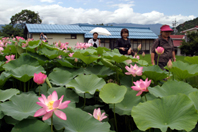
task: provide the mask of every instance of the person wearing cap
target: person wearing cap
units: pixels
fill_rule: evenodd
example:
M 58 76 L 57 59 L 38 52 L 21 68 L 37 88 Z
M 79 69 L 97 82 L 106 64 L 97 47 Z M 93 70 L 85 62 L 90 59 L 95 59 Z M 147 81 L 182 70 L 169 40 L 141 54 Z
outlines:
M 170 27 L 169 25 L 163 25 L 160 29 L 160 35 L 158 39 L 157 38 L 153 45 L 151 51 L 151 61 L 152 65 L 158 64 L 157 63 L 158 55 L 155 51 L 156 48 L 159 47 L 163 47 L 164 49 L 164 53 L 160 55 L 158 65 L 161 69 L 165 69 L 164 68 L 167 64 L 170 59 L 174 61 L 176 61 L 175 53 L 174 48 L 173 41 L 170 37 L 171 32 L 173 31 Z
M 93 38 L 91 39 L 89 39 L 88 43 L 93 45 L 93 47 L 97 47 L 96 48 L 100 46 L 100 39 L 98 39 L 98 33 L 96 32 L 93 33 Z

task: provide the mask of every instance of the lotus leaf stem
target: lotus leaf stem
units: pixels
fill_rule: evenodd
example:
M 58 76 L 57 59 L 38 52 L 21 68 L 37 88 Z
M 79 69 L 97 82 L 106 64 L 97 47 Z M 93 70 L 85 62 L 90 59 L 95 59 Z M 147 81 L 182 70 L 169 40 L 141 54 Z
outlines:
M 115 103 L 114 106 L 114 112 L 113 110 L 114 114 L 115 125 L 116 127 L 116 132 L 118 132 L 117 122 L 115 112 Z

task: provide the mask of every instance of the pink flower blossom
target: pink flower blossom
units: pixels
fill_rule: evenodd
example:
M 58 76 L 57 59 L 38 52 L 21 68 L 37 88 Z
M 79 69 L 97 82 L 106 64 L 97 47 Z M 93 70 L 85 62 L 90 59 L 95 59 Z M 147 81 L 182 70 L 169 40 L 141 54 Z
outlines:
M 7 59 L 6 63 L 7 63 L 12 60 L 16 60 L 14 59 L 15 57 L 15 55 L 9 55 L 4 57 Z
M 44 115 L 42 119 L 42 120 L 46 120 L 50 118 L 53 114 L 54 112 L 56 116 L 63 120 L 67 120 L 66 114 L 63 112 L 57 109 L 64 109 L 68 107 L 68 104 L 72 101 L 66 101 L 62 103 L 62 101 L 64 97 L 64 96 L 63 94 L 59 100 L 58 101 L 58 96 L 56 91 L 52 91 L 54 92 L 47 97 L 49 98 L 46 98 L 46 96 L 42 94 L 41 97 L 38 98 L 40 102 L 37 102 L 38 105 L 44 108 L 39 109 L 34 115 L 34 117 L 38 117 Z
M 94 109 L 93 116 L 94 118 L 100 121 L 104 120 L 103 119 L 107 118 L 107 116 L 105 116 L 105 112 L 104 111 L 101 115 L 101 111 L 99 107 L 98 109 Z M 92 116 L 91 113 L 90 115 Z
M 77 43 L 75 47 L 77 48 L 75 49 L 83 49 L 84 47 L 84 43 Z
M 40 72 L 41 73 L 36 74 L 35 72 L 34 75 L 34 79 L 33 77 L 34 82 L 38 84 L 39 86 L 39 84 L 43 84 L 45 81 L 47 77 L 48 76 L 44 74 Z
M 4 50 L 4 48 L 2 47 L 0 47 L 0 52 Z
M 137 74 L 138 77 L 139 76 L 143 75 L 142 74 L 143 67 L 139 67 L 135 64 L 133 67 L 130 63 L 130 67 L 126 66 L 125 65 L 125 69 L 129 72 L 125 72 L 126 75 L 133 75 L 135 78 Z
M 155 50 L 155 52 L 159 55 L 163 54 L 164 52 L 164 48 L 162 47 L 157 47 Z
M 69 56 L 70 57 L 72 57 L 74 53 L 70 53 Z
M 19 39 L 26 40 L 22 37 L 16 36 L 16 38 L 19 42 Z
M 56 58 L 61 59 L 62 59 L 61 55 Z
M 140 57 L 138 56 L 139 55 L 135 56 L 132 58 L 137 58 L 139 61 Z
M 136 85 L 131 87 L 131 88 L 136 91 L 140 91 L 136 94 L 136 96 L 140 96 L 143 92 L 148 92 L 148 87 L 150 86 L 151 80 L 148 81 L 148 77 L 144 82 L 141 78 L 139 81 L 134 82 L 132 82 Z
M 85 50 L 86 49 L 92 46 L 93 45 L 89 43 L 85 43 L 84 46 Z

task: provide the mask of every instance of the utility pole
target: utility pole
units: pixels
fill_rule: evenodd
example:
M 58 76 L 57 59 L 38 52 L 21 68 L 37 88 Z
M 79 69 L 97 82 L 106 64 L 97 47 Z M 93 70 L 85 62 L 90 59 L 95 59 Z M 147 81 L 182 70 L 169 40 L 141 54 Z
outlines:
M 177 24 L 178 23 L 175 18 L 175 21 L 172 22 L 172 25 L 174 29 L 174 36 L 177 32 L 177 28 L 176 30 Z

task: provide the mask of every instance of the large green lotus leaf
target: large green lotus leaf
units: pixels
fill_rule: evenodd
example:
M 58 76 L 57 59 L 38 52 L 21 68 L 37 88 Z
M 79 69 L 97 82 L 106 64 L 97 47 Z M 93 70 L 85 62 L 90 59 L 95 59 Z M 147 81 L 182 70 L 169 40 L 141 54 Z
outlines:
M 19 95 L 14 95 L 10 100 L 10 101 L 2 103 L 1 106 L 1 108 L 4 114 L 10 116 L 15 119 L 20 121 L 29 117 L 29 116 L 33 116 L 38 109 L 41 108 L 40 106 L 35 103 L 38 102 L 38 97 L 34 94 L 30 93 L 26 94 L 27 93 L 23 93 Z
M 192 100 L 194 104 L 196 109 L 198 110 L 198 100 L 197 102 L 198 98 L 198 91 L 194 91 L 196 92 L 193 92 L 188 95 L 191 100 Z
M 21 92 L 17 89 L 8 89 L 6 90 L 0 90 L 0 101 L 5 101 L 9 99 L 13 96 L 20 93 Z
M 187 63 L 185 63 L 181 61 L 175 61 L 177 62 L 173 62 L 173 65 L 171 69 L 170 70 L 175 76 L 182 80 L 183 79 L 184 79 L 198 75 L 198 64 L 194 64 L 190 65 Z
M 115 112 L 120 115 L 131 115 L 131 111 L 133 107 L 134 106 L 135 106 L 141 102 L 142 102 L 142 100 L 140 96 L 136 96 L 137 93 L 138 92 L 131 89 L 128 89 L 128 90 L 125 95 L 123 100 L 122 101 L 122 102 L 116 104 L 115 107 Z M 113 110 L 114 107 L 115 106 L 111 104 L 110 106 Z
M 13 54 L 17 53 L 17 50 L 15 44 L 8 44 L 4 50 L 3 49 L 2 53 L 6 53 Z
M 179 93 L 181 93 L 187 95 L 192 92 L 197 91 L 198 91 L 198 90 L 194 88 L 190 85 L 187 83 L 180 81 L 167 81 L 169 82 L 165 82 L 161 87 L 159 85 L 152 88 L 149 88 L 149 92 L 155 96 L 157 97 L 161 97 L 159 98 L 166 96 L 175 95 Z
M 85 55 L 79 52 L 75 52 L 73 55 L 73 57 L 81 59 L 84 63 L 89 64 L 97 60 L 99 57 L 95 55 L 89 55 L 91 54 Z
M 178 95 L 167 96 L 162 98 L 163 99 L 157 99 L 143 103 L 138 104 L 138 105 L 133 107 L 131 115 L 132 115 L 137 126 L 140 130 L 144 131 L 150 128 L 159 128 L 162 132 L 166 132 L 168 127 L 172 129 L 189 131 L 193 129 L 197 123 L 198 115 L 193 103 L 186 95 L 182 94 L 178 94 Z
M 56 85 L 61 86 L 65 85 L 73 79 L 73 77 L 72 73 L 67 70 L 66 70 L 59 68 L 54 68 L 53 71 L 48 75 L 50 76 L 48 76 L 51 82 L 52 83 Z
M 54 59 L 58 57 L 60 53 L 58 49 L 54 49 L 52 50 L 51 48 L 51 50 L 45 47 L 42 48 L 37 51 L 39 55 L 44 55 L 50 59 Z
M 137 63 L 143 66 L 148 66 L 148 62 L 144 60 L 138 60 Z
M 3 66 L 4 69 L 7 70 L 12 70 L 25 64 L 27 64 L 33 66 L 39 66 L 39 65 L 38 61 L 34 58 L 32 58 L 29 54 L 23 53 L 25 54 L 21 54 L 21 55 L 18 59 L 10 61 L 10 62 L 4 65 Z
M 100 91 L 99 96 L 103 101 L 104 102 L 110 104 L 120 103 L 124 98 L 125 95 L 127 91 L 127 88 L 124 86 L 120 86 L 116 84 L 112 83 L 107 83 L 109 84 L 104 85 L 102 89 Z
M 103 56 L 106 58 L 111 59 L 115 56 L 116 56 L 120 57 L 124 55 L 121 54 L 116 52 L 106 52 L 102 54 L 104 55 Z
M 73 90 L 65 88 L 66 87 L 59 87 L 57 88 L 50 88 L 48 91 L 49 95 L 50 94 L 54 91 L 56 91 L 58 95 L 59 99 L 63 94 L 64 96 L 63 101 L 70 100 L 72 104 L 73 103 L 78 103 L 79 101 L 79 97 Z M 70 106 L 70 105 L 71 104 L 67 105 Z
M 69 107 L 63 110 L 62 110 L 66 115 L 68 120 L 64 121 L 55 116 L 54 117 L 54 125 L 56 129 L 57 130 L 61 130 L 59 129 L 65 128 L 65 131 L 63 132 L 108 132 L 110 129 L 110 125 L 106 122 L 101 122 L 97 120 L 87 113 L 83 111 L 80 109 Z M 45 122 L 49 122 L 47 123 L 50 124 L 50 120 L 49 119 Z
M 58 60 L 57 60 L 62 66 L 72 68 L 74 67 L 68 60 L 64 59 L 60 59 Z
M 115 62 L 120 63 L 128 59 L 129 58 L 123 55 L 122 56 L 114 55 L 112 58 Z
M 1 73 L 0 78 L 0 88 L 3 87 L 6 82 L 11 76 L 11 74 L 7 72 L 6 73 L 5 71 Z
M 80 54 L 81 53 L 84 55 L 92 55 L 96 53 L 97 51 L 94 49 L 87 49 L 85 50 L 80 50 Z
M 113 71 L 109 68 L 105 66 L 97 65 L 96 65 L 92 67 L 86 67 L 85 72 L 85 74 L 94 74 L 100 76 L 104 76 L 102 77 L 106 76 L 109 76 L 115 73 L 114 71 Z
M 111 50 L 105 47 L 98 47 L 97 49 L 96 47 L 97 53 L 97 54 L 102 56 L 104 52 L 105 53 L 107 51 L 111 51 Z
M 151 66 L 145 67 L 143 69 L 143 75 L 144 75 L 150 79 L 155 80 L 153 81 L 158 81 L 166 78 L 167 76 L 167 72 L 162 70 L 159 66 L 155 65 Z
M 43 55 L 40 55 L 36 53 L 29 53 L 30 56 L 34 58 L 38 61 L 40 65 L 43 65 L 47 63 L 48 61 L 49 63 L 49 59 Z
M 51 131 L 50 126 L 46 123 L 36 119 L 26 119 L 22 121 L 21 121 L 14 126 L 11 132 L 29 132 L 27 131 L 32 132 L 49 132 Z
M 191 57 L 185 57 L 184 60 L 192 64 L 198 64 L 198 56 L 195 56 Z
M 80 75 L 68 83 L 67 86 L 69 88 L 75 88 L 76 92 L 79 93 L 88 93 L 92 95 L 94 94 L 96 90 L 100 90 L 106 83 L 102 78 L 100 78 L 93 74 L 89 75 L 84 75 L 82 74 Z
M 41 45 L 41 40 L 38 40 L 34 41 L 30 41 L 28 42 L 28 46 L 26 47 L 22 47 L 25 49 L 31 52 L 35 53 L 36 49 L 35 51 L 35 48 L 39 47 L 40 43 Z
M 28 48 L 33 49 L 37 47 L 41 44 L 41 40 L 37 40 L 33 41 L 29 41 L 28 44 Z
M 38 73 L 40 72 L 45 73 L 45 71 L 43 67 L 39 66 L 37 66 L 37 67 L 25 64 L 26 65 L 23 65 L 14 69 L 10 71 L 10 74 L 15 78 L 23 82 L 26 82 L 31 79 L 34 75 L 34 73 Z

